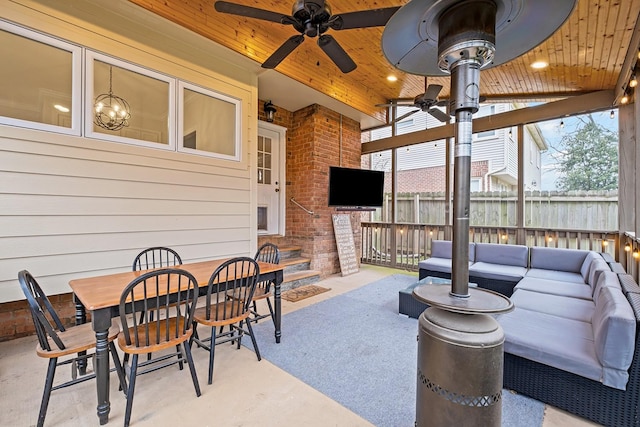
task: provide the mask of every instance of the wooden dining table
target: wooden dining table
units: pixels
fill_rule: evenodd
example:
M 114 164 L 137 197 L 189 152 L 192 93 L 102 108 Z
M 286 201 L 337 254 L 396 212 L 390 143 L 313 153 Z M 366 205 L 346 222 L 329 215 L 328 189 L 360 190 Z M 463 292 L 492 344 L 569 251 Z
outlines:
M 110 409 L 109 392 L 110 364 L 108 346 L 108 330 L 111 324 L 112 318 L 118 315 L 119 303 L 122 292 L 127 285 L 136 278 L 151 270 L 140 270 L 70 280 L 69 284 L 73 292 L 76 305 L 76 322 L 81 323 L 85 321 L 87 311 L 91 312 L 92 327 L 96 335 L 96 353 L 94 370 L 96 375 L 97 393 L 98 402 L 97 407 L 97 414 L 101 425 L 108 423 Z M 283 279 L 283 265 L 258 262 L 260 270 L 260 281 L 271 281 L 274 287 L 274 307 L 275 339 L 278 344 L 281 338 L 281 286 Z M 209 280 L 215 269 L 229 258 L 183 264 L 171 268 L 183 269 L 191 273 L 196 279 L 200 288 L 200 295 L 206 294 Z

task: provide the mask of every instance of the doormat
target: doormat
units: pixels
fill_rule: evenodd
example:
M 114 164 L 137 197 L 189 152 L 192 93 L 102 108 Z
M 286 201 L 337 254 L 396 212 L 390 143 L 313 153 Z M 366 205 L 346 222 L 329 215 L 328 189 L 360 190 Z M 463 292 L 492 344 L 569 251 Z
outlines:
M 289 290 L 282 292 L 281 297 L 286 300 L 291 302 L 295 302 L 332 290 L 329 288 L 325 288 L 315 285 L 306 285 L 300 287 Z

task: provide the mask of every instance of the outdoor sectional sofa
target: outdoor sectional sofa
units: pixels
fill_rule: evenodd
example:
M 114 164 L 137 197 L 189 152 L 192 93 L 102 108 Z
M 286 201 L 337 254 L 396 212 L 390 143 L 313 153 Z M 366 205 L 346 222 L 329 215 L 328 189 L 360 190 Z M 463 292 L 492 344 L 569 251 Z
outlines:
M 520 270 L 524 246 L 472 243 L 474 259 L 470 264 L 470 280 L 480 286 L 510 295 L 515 307 L 512 312 L 496 316 L 505 333 L 504 356 L 504 387 L 513 390 L 606 426 L 640 426 L 639 406 L 640 400 L 640 288 L 620 265 L 594 251 L 535 247 L 526 249 L 524 271 Z M 420 277 L 432 276 L 447 277 L 451 270 L 450 259 L 447 273 L 446 254 L 451 255 L 451 242 L 435 241 L 437 259 L 421 261 Z M 491 286 L 491 280 L 496 280 L 499 286 Z M 482 262 L 477 269 L 472 268 L 477 262 Z

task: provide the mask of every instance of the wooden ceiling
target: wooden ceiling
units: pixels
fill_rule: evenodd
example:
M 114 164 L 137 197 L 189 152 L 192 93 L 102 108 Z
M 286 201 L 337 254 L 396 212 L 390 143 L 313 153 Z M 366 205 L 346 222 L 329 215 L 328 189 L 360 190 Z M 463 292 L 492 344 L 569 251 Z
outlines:
M 559 30 L 542 44 L 518 58 L 500 66 L 481 71 L 480 93 L 490 99 L 549 99 L 607 89 L 613 90 L 620 85 L 619 76 L 634 65 L 638 46 L 640 0 L 578 0 L 577 5 L 569 18 Z M 404 73 L 394 68 L 385 58 L 380 47 L 383 27 L 329 31 L 357 64 L 356 70 L 344 75 L 316 44 L 316 39 L 308 39 L 281 63 L 277 66 L 276 71 L 373 117 L 383 118 L 385 109 L 374 106 L 392 99 L 412 98 L 424 92 L 424 77 Z M 129 0 L 136 4 L 260 63 L 267 59 L 286 39 L 298 33 L 291 26 L 215 12 L 213 0 Z M 331 0 L 332 14 L 395 6 L 401 6 L 408 1 L 399 0 Z M 233 0 L 236 3 L 289 15 L 294 0 Z M 440 97 L 448 97 L 449 77 L 429 77 L 428 82 L 444 85 Z M 535 71 L 529 64 L 542 59 L 549 63 L 549 67 Z M 393 84 L 385 79 L 392 74 L 399 78 Z

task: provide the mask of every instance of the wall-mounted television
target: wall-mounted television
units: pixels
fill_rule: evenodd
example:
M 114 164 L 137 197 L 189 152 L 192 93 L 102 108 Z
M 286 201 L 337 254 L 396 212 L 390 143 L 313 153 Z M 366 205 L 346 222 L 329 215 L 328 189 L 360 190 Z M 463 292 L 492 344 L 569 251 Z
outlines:
M 353 208 L 357 209 L 368 208 L 375 208 L 383 206 L 384 188 L 384 172 L 382 171 L 337 167 L 329 167 L 329 176 L 328 205 L 332 207 Z

